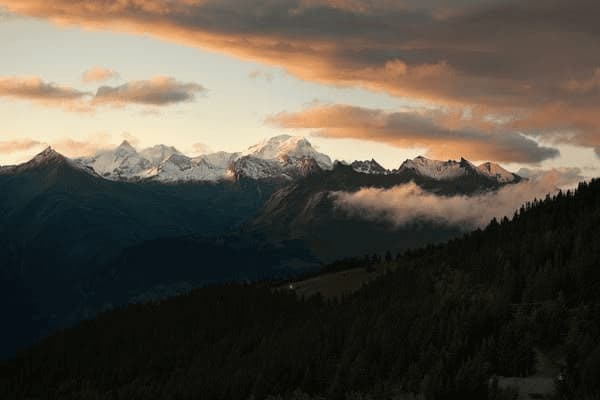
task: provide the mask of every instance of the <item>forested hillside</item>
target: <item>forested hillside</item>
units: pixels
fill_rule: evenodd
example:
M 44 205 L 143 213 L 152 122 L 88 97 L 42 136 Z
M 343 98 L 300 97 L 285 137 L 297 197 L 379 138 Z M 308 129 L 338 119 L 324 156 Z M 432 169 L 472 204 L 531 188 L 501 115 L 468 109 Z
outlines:
M 389 271 L 357 292 L 337 300 L 315 296 L 304 300 L 291 291 L 276 289 L 268 283 L 204 288 L 173 299 L 112 311 L 51 337 L 0 367 L 0 399 L 254 399 L 273 398 L 382 399 L 421 396 L 427 399 L 455 399 L 510 398 L 510 391 L 495 388 L 496 376 L 527 376 L 535 373 L 536 353 L 553 353 L 563 364 L 562 380 L 557 380 L 557 396 L 574 399 L 598 398 L 600 394 L 600 185 L 599 179 L 568 192 L 523 206 L 511 220 L 493 221 L 488 227 L 441 246 L 432 246 L 391 257 L 371 257 L 365 268 L 382 268 Z

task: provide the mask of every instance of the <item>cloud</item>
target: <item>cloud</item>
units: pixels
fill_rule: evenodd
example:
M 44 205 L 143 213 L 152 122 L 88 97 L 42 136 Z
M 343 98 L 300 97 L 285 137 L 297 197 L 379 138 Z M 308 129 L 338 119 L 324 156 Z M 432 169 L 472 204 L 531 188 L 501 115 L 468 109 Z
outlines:
M 69 87 L 43 81 L 40 77 L 0 77 L 0 97 L 4 97 L 16 99 L 27 100 L 50 106 L 59 106 L 67 108 L 75 106 L 86 97 L 90 94 L 85 92 Z
M 0 22 L 7 21 L 13 19 L 14 19 L 14 14 L 6 12 L 6 11 L 1 8 L 0 9 Z
M 123 132 L 121 135 L 122 139 L 128 141 L 131 145 L 136 146 L 140 143 L 140 141 L 138 137 L 134 135 L 129 132 Z
M 269 83 L 273 81 L 274 77 L 272 73 L 267 71 L 256 70 L 252 70 L 247 76 L 251 79 L 257 79 L 262 78 Z
M 83 139 L 63 138 L 51 142 L 50 145 L 59 152 L 69 157 L 77 157 L 90 156 L 95 154 L 99 151 L 112 147 L 110 135 L 102 133 L 90 135 Z
M 348 138 L 381 142 L 400 147 L 424 147 L 429 149 L 428 156 L 444 159 L 464 157 L 477 160 L 492 160 L 510 162 L 538 162 L 558 156 L 558 150 L 542 146 L 532 139 L 516 131 L 498 129 L 495 125 L 481 120 L 465 119 L 455 113 L 436 111 L 419 111 L 411 110 L 394 112 L 343 105 L 317 105 L 296 113 L 281 112 L 268 118 L 267 122 L 283 128 L 294 129 L 312 129 L 316 135 L 329 138 Z
M 120 77 L 119 73 L 113 70 L 105 68 L 99 67 L 94 67 L 84 72 L 82 76 L 82 80 L 87 83 L 92 82 L 101 82 L 113 79 L 117 79 Z
M 194 83 L 183 83 L 169 77 L 160 76 L 148 80 L 132 81 L 119 86 L 103 86 L 98 89 L 92 103 L 99 105 L 108 105 L 119 106 L 133 103 L 137 104 L 159 106 L 190 101 L 194 99 L 196 94 L 205 92 L 206 90 L 202 85 Z
M 569 188 L 586 179 L 580 168 L 572 167 L 562 167 L 549 170 L 536 168 L 522 168 L 516 173 L 520 176 L 530 179 L 539 179 L 542 177 L 546 179 L 552 179 L 556 187 L 563 188 Z
M 194 100 L 197 94 L 207 92 L 202 85 L 195 83 L 180 82 L 173 78 L 164 76 L 158 76 L 147 80 L 131 81 L 118 86 L 101 86 L 95 94 L 70 87 L 44 81 L 38 77 L 0 77 L 0 97 L 31 101 L 45 106 L 60 107 L 70 111 L 92 111 L 98 107 L 104 106 L 121 107 L 132 104 L 148 106 L 166 106 Z
M 194 154 L 200 155 L 212 153 L 212 149 L 207 145 L 203 143 L 197 142 L 199 143 L 194 143 L 192 146 L 192 150 Z
M 515 211 L 522 205 L 536 198 L 543 198 L 548 194 L 556 193 L 564 181 L 556 171 L 550 171 L 545 174 L 517 184 L 508 185 L 494 192 L 488 192 L 474 196 L 440 196 L 425 191 L 413 183 L 397 186 L 390 189 L 366 188 L 353 193 L 347 192 L 336 192 L 330 193 L 337 207 L 353 216 L 372 220 L 389 222 L 396 226 L 402 226 L 415 221 L 428 221 L 450 225 L 460 226 L 469 229 L 485 226 L 493 218 L 512 217 Z
M 243 0 L 107 0 L 100 2 L 81 0 L 0 0 L 10 12 L 48 19 L 60 24 L 78 25 L 93 29 L 108 29 L 147 35 L 229 54 L 241 58 L 278 66 L 303 79 L 330 84 L 359 86 L 413 99 L 425 100 L 444 107 L 470 107 L 482 113 L 509 116 L 527 133 L 555 137 L 557 130 L 568 130 L 569 134 L 559 137 L 562 141 L 600 149 L 600 116 L 596 111 L 600 105 L 600 90 L 597 73 L 600 63 L 600 28 L 596 16 L 600 14 L 600 2 L 593 0 L 526 0 L 522 1 L 484 0 L 475 2 L 466 0 L 262 0 L 250 2 Z M 559 116 L 546 113 L 552 107 L 558 107 L 564 112 Z
M 0 141 L 0 153 L 4 154 L 8 154 L 17 152 L 26 151 L 40 146 L 42 143 L 38 141 L 30 139 L 20 139 L 22 140 Z
M 28 160 L 45 147 L 51 146 L 65 156 L 72 157 L 90 156 L 100 151 L 114 146 L 111 142 L 111 136 L 104 133 L 95 133 L 79 139 L 67 137 L 60 138 L 50 141 L 44 141 L 30 138 L 8 141 L 0 141 L 0 163 L 19 163 Z

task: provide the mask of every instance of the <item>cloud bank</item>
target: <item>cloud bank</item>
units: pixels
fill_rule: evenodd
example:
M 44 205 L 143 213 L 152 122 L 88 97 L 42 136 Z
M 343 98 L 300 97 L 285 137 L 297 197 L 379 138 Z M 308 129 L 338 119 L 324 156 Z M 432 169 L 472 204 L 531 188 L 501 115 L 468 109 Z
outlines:
M 32 101 L 47 106 L 56 106 L 68 108 L 76 105 L 80 102 L 85 100 L 89 93 L 77 90 L 77 89 L 48 82 L 44 82 L 40 77 L 0 77 L 0 97 L 5 97 L 15 99 Z
M 0 141 L 0 154 L 8 154 L 30 150 L 34 148 L 38 147 L 43 144 L 38 141 L 30 139 L 20 139 L 22 140 Z
M 505 186 L 497 191 L 485 193 L 475 196 L 439 196 L 425 191 L 413 183 L 398 186 L 389 189 L 365 188 L 353 193 L 347 192 L 331 192 L 335 205 L 352 216 L 391 223 L 395 226 L 402 226 L 417 220 L 460 226 L 469 229 L 486 226 L 494 217 L 499 219 L 505 216 L 510 218 L 521 205 L 536 198 L 543 198 L 548 194 L 552 194 L 558 192 L 558 186 L 565 186 L 568 180 L 569 185 L 573 185 L 578 181 L 571 179 L 561 171 L 553 170 L 535 178 L 516 184 Z
M 198 83 L 181 82 L 172 77 L 158 76 L 147 80 L 132 81 L 116 86 L 102 86 L 94 93 L 82 91 L 71 87 L 59 85 L 45 81 L 38 77 L 0 77 L 0 97 L 29 101 L 46 106 L 63 108 L 69 111 L 92 111 L 100 106 L 123 107 L 133 104 L 149 106 L 167 106 L 194 100 L 197 94 L 205 93 L 207 89 Z
M 516 173 L 520 176 L 534 180 L 542 178 L 547 180 L 551 180 L 556 187 L 563 188 L 568 188 L 579 182 L 583 181 L 586 179 L 580 168 L 572 167 L 563 167 L 550 170 L 546 170 L 537 168 L 522 168 Z
M 484 0 L 476 2 L 464 0 L 262 0 L 250 2 L 243 0 L 105 0 L 97 3 L 84 0 L 0 0 L 0 4 L 13 13 L 47 19 L 57 23 L 143 34 L 285 68 L 290 73 L 303 79 L 329 84 L 358 86 L 408 98 L 427 101 L 439 106 L 462 109 L 469 108 L 479 116 L 496 115 L 509 122 L 505 130 L 518 129 L 524 133 L 559 143 L 567 143 L 594 148 L 600 154 L 600 84 L 600 53 L 599 2 L 595 0 Z
M 459 158 L 463 156 L 471 159 L 480 160 L 490 159 L 507 162 L 538 162 L 559 156 L 558 150 L 540 145 L 534 140 L 515 131 L 501 129 L 493 124 L 480 121 L 464 120 L 459 116 L 438 111 L 416 111 L 386 112 L 381 110 L 342 105 L 326 105 L 313 107 L 296 113 L 281 112 L 268 118 L 267 122 L 283 128 L 302 129 L 313 129 L 316 135 L 329 138 L 349 138 L 381 142 L 400 147 L 422 147 L 429 148 L 428 156 L 441 159 Z
M 25 159 L 19 157 L 15 158 L 22 161 L 31 157 L 45 147 L 51 146 L 59 152 L 69 157 L 80 157 L 93 155 L 102 150 L 114 147 L 112 136 L 106 133 L 94 133 L 77 138 L 67 137 L 57 138 L 51 141 L 44 141 L 31 138 L 25 138 L 17 140 L 5 141 L 0 141 L 0 154 L 5 155 L 13 155 L 16 153 L 24 153 Z M 134 136 L 128 133 L 124 133 L 119 136 L 135 144 L 139 140 Z M 9 159 L 16 159 L 13 157 L 6 157 Z

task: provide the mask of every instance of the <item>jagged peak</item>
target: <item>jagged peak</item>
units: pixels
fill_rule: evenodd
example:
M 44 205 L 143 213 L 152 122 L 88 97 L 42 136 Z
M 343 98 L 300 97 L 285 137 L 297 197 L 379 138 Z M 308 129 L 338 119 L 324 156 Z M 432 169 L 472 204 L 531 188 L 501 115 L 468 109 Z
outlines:
M 468 168 L 475 170 L 478 168 L 471 162 L 463 157 L 461 157 L 460 160 L 459 164 L 463 167 Z
M 154 164 L 157 164 L 167 160 L 173 155 L 179 155 L 184 156 L 178 149 L 173 146 L 169 146 L 162 144 L 158 144 L 151 147 L 140 150 L 139 154 L 150 161 Z
M 356 171 L 361 173 L 372 174 L 388 174 L 390 171 L 385 168 L 380 164 L 373 158 L 371 160 L 359 161 L 360 160 L 355 161 L 350 164 L 352 168 Z
M 5 168 L 5 172 L 11 173 L 41 169 L 60 167 L 67 167 L 85 172 L 85 173 L 96 176 L 95 171 L 68 158 L 55 150 L 50 145 L 41 152 L 25 163 Z
M 477 166 L 462 156 L 459 161 L 454 160 L 442 161 L 429 159 L 423 156 L 418 156 L 411 160 L 409 159 L 403 162 L 398 171 L 399 172 L 407 170 L 414 171 L 420 175 L 440 180 L 447 179 L 452 179 L 467 174 L 471 175 L 476 174 L 504 183 L 515 181 L 520 177 L 513 174 L 496 164 L 489 162 Z
M 176 147 L 162 144 L 156 144 L 152 146 L 141 150 L 141 154 L 142 153 L 150 151 L 161 151 L 168 152 L 174 154 L 182 154 Z M 128 143 L 125 145 L 129 144 L 129 147 L 133 147 Z
M 66 161 L 66 157 L 54 150 L 51 146 L 47 146 L 44 150 L 33 157 L 28 163 L 38 163 L 52 161 Z
M 517 180 L 521 180 L 519 176 L 505 169 L 497 163 L 489 162 L 485 162 L 477 167 L 478 172 L 484 175 L 488 176 L 497 180 L 501 182 L 512 182 Z
M 421 155 L 420 155 L 412 159 L 406 159 L 401 165 L 401 167 L 406 166 L 411 166 L 415 164 L 422 165 L 441 165 L 439 166 L 456 165 L 468 166 L 470 167 L 477 168 L 472 162 L 467 159 L 461 156 L 459 160 L 447 159 L 449 160 L 441 160 L 431 159 Z
M 47 146 L 42 152 L 38 153 L 37 157 L 38 156 L 43 156 L 41 157 L 50 156 L 60 155 L 59 153 L 54 150 L 51 146 Z
M 262 141 L 257 144 L 250 147 L 242 154 L 245 156 L 250 156 L 261 159 L 280 160 L 280 162 L 286 163 L 288 159 L 300 159 L 308 157 L 314 159 L 322 169 L 331 169 L 332 166 L 331 159 L 326 155 L 317 151 L 312 145 L 308 139 L 302 136 L 278 135 Z
M 136 152 L 136 149 L 132 146 L 128 140 L 123 140 L 119 146 L 118 145 L 117 150 L 124 150 L 128 152 Z

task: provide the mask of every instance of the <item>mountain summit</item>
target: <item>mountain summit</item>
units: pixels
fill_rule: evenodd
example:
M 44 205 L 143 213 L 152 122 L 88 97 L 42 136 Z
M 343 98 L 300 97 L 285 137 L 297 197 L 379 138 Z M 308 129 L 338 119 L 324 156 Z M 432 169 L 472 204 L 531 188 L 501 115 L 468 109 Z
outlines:
M 265 160 L 279 160 L 286 162 L 291 159 L 301 160 L 302 159 L 314 159 L 321 168 L 326 170 L 332 168 L 332 163 L 330 157 L 315 150 L 311 144 L 306 138 L 298 136 L 280 135 L 269 139 L 250 147 L 243 155 L 249 156 Z
M 429 159 L 422 156 L 418 156 L 412 160 L 408 159 L 394 172 L 399 173 L 407 171 L 436 180 L 450 180 L 465 176 L 481 176 L 489 178 L 500 183 L 509 183 L 521 180 L 519 176 L 508 171 L 496 164 L 489 162 L 476 166 L 465 158 L 461 158 L 460 161 L 453 160 L 443 161 Z
M 78 170 L 82 170 L 88 173 L 94 174 L 93 171 L 70 159 L 55 151 L 52 147 L 48 146 L 41 152 L 36 155 L 30 160 L 24 163 L 18 165 L 6 166 L 0 168 L 0 173 L 7 174 L 11 174 L 28 171 L 43 170 L 64 168 L 64 167 Z
M 43 151 L 38 154 L 32 159 L 24 165 L 31 165 L 29 166 L 48 164 L 48 163 L 65 162 L 66 158 L 57 152 L 50 146 L 47 146 Z

